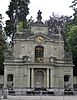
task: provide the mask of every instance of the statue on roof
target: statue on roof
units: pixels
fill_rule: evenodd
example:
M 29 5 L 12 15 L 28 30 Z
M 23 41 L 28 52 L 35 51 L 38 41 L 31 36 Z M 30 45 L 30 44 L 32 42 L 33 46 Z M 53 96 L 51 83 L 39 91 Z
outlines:
M 37 14 L 39 15 L 37 17 L 38 21 L 41 21 L 42 17 L 41 14 L 43 13 L 39 10 Z

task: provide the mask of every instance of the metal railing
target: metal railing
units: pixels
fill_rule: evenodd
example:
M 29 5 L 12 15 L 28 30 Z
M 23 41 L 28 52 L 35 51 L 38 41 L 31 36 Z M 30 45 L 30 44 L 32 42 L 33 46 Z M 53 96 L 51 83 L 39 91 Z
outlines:
M 28 89 L 15 89 L 11 90 L 5 89 L 4 90 L 0 90 L 0 96 L 2 96 L 3 94 L 4 98 L 7 98 L 7 95 L 16 96 L 34 96 L 32 95 L 36 96 L 38 95 L 49 96 L 57 96 L 70 95 L 77 95 L 77 91 L 71 90 L 57 89 L 50 89 L 42 90 Z

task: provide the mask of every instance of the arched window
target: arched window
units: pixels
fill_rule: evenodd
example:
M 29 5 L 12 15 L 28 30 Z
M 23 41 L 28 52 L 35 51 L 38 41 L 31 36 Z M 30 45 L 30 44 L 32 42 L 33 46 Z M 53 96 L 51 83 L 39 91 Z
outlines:
M 44 54 L 44 50 L 43 46 L 36 46 L 35 49 L 35 62 L 43 62 Z

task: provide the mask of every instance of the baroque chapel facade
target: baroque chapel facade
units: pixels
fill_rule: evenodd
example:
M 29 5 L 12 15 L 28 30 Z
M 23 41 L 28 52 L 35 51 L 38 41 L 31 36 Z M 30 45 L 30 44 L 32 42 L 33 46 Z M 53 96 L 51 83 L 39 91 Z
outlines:
M 64 42 L 63 37 L 59 30 L 57 34 L 49 32 L 48 30 L 48 26 L 41 21 L 42 17 L 41 16 L 40 10 L 38 13 L 37 21 L 30 24 L 30 26 L 29 30 L 18 31 L 14 34 L 13 43 L 12 51 L 8 52 L 8 54 L 6 53 L 7 56 L 6 56 L 4 64 L 4 88 L 10 88 L 10 87 L 14 88 L 18 87 L 19 88 L 50 88 L 48 89 L 55 88 L 73 88 L 73 68 L 72 59 L 69 60 L 68 57 L 69 54 L 65 52 L 64 47 Z M 71 56 L 70 57 L 71 59 Z

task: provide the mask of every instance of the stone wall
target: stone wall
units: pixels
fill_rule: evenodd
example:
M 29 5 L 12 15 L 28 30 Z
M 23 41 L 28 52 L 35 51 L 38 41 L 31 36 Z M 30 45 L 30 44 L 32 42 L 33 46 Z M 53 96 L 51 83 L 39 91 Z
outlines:
M 0 75 L 0 89 L 4 88 L 3 87 L 4 81 L 4 76 L 2 75 Z
M 16 42 L 14 45 L 14 57 L 19 58 L 23 58 L 23 56 L 27 56 L 32 57 L 32 60 L 34 58 L 35 54 L 35 47 L 39 45 L 38 43 L 31 41 L 19 41 L 21 42 L 17 41 Z M 43 43 L 40 45 L 44 47 L 44 57 L 47 58 L 52 57 L 50 56 L 55 57 L 58 59 L 63 59 L 64 57 L 64 47 L 63 43 L 57 43 L 59 42 L 55 43 L 57 42 L 52 43 L 54 42 L 47 42 Z
M 3 84 L 4 80 L 4 76 L 2 75 L 0 75 L 0 84 Z

